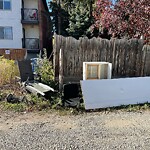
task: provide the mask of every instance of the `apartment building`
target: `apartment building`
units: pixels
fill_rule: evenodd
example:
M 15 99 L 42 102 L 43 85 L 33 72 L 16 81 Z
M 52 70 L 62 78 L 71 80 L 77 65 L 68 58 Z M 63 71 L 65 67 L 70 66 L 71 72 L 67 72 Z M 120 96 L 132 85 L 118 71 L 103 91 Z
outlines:
M 50 19 L 47 5 L 46 0 L 0 0 L 0 48 L 7 49 L 12 48 L 17 49 L 26 48 L 28 53 L 28 58 L 35 57 L 39 54 L 40 50 L 47 47 L 48 40 L 50 31 Z

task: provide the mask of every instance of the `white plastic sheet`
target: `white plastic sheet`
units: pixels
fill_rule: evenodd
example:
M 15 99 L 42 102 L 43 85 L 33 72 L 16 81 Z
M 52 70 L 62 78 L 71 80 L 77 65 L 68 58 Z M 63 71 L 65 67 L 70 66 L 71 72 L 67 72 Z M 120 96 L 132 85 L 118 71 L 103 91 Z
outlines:
M 85 109 L 90 109 L 103 108 L 116 106 L 141 103 L 148 102 L 150 102 L 150 77 L 139 77 L 137 78 L 126 78 L 114 79 L 94 80 L 87 80 L 81 81 L 81 85 L 83 97 L 85 105 Z

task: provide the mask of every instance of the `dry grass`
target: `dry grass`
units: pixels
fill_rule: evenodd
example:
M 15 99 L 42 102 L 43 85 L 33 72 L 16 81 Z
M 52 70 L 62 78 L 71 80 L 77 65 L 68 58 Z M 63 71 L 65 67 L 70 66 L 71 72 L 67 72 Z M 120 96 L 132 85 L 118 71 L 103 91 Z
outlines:
M 19 73 L 18 68 L 14 61 L 12 60 L 8 60 L 2 57 L 0 57 L 0 86 L 3 86 L 1 85 L 12 83 L 13 80 L 14 82 L 15 75 L 16 77 Z

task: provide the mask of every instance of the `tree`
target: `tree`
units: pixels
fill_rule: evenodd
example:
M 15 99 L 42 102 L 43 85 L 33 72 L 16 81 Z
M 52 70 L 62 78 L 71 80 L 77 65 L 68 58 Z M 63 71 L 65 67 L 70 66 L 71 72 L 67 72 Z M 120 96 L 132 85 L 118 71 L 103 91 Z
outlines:
M 62 0 L 61 4 L 62 8 L 63 8 L 68 12 L 71 10 L 74 5 L 73 2 L 73 0 Z
M 52 19 L 53 28 L 53 32 L 54 32 L 61 35 L 66 36 L 68 36 L 68 32 L 66 30 L 69 26 L 69 15 L 67 11 L 62 7 L 61 6 L 57 1 L 52 1 L 54 2 L 50 2 L 49 5 L 49 9 L 51 10 L 50 15 Z
M 89 10 L 87 6 L 88 5 L 84 3 L 86 2 L 75 1 L 77 2 L 74 1 L 74 5 L 73 5 L 72 9 L 70 9 L 69 13 L 70 17 L 69 20 L 69 28 L 68 26 L 67 30 L 70 36 L 72 36 L 76 38 L 78 38 L 82 36 L 87 36 L 89 32 L 88 31 L 89 28 L 92 24 Z
M 93 23 L 92 8 L 93 0 L 89 0 L 83 1 L 84 0 L 77 1 L 79 0 L 73 0 L 72 3 L 72 7 L 69 11 L 70 18 L 69 19 L 69 28 L 67 30 L 70 36 L 72 36 L 78 39 L 79 37 L 86 36 L 91 37 L 90 27 L 94 22 Z
M 144 36 L 145 39 L 149 39 L 150 37 L 150 19 L 149 21 L 150 15 L 150 5 L 149 0 L 119 0 L 114 4 L 109 0 L 97 0 L 96 7 L 96 9 L 93 13 L 95 20 L 94 29 L 95 27 L 101 29 L 105 28 L 108 29 L 111 34 L 115 36 L 118 35 L 122 37 L 126 36 L 126 37 L 130 38 L 134 37 L 138 37 Z
M 94 19 L 92 14 L 93 8 L 93 4 L 95 0 L 54 0 L 48 4 L 51 11 L 52 20 L 54 32 L 55 32 L 64 36 L 72 36 L 76 38 L 83 37 L 81 36 L 86 36 L 90 37 L 91 36 L 90 27 L 94 22 L 93 21 Z

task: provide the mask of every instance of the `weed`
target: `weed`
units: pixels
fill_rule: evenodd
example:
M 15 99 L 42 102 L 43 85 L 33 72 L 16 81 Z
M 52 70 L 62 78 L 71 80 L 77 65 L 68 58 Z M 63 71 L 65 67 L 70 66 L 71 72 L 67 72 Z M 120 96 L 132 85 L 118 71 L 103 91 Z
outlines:
M 11 110 L 17 112 L 21 112 L 25 111 L 27 107 L 26 104 L 22 103 L 14 103 L 16 104 L 9 103 L 5 101 L 4 101 L 0 103 L 1 108 L 4 110 Z
M 146 103 L 142 106 L 141 107 L 142 110 L 146 110 L 150 108 L 150 104 L 148 103 Z
M 51 105 L 50 101 L 46 100 L 45 99 L 44 101 L 42 97 L 39 97 L 35 95 L 29 95 L 28 98 L 28 108 L 31 110 L 40 110 L 38 111 L 45 109 L 47 109 L 51 107 Z
M 76 115 L 74 114 L 78 115 L 76 114 L 78 113 L 76 109 L 72 108 L 64 108 L 62 107 L 58 110 L 57 111 L 60 116 L 72 115 L 72 114 Z

